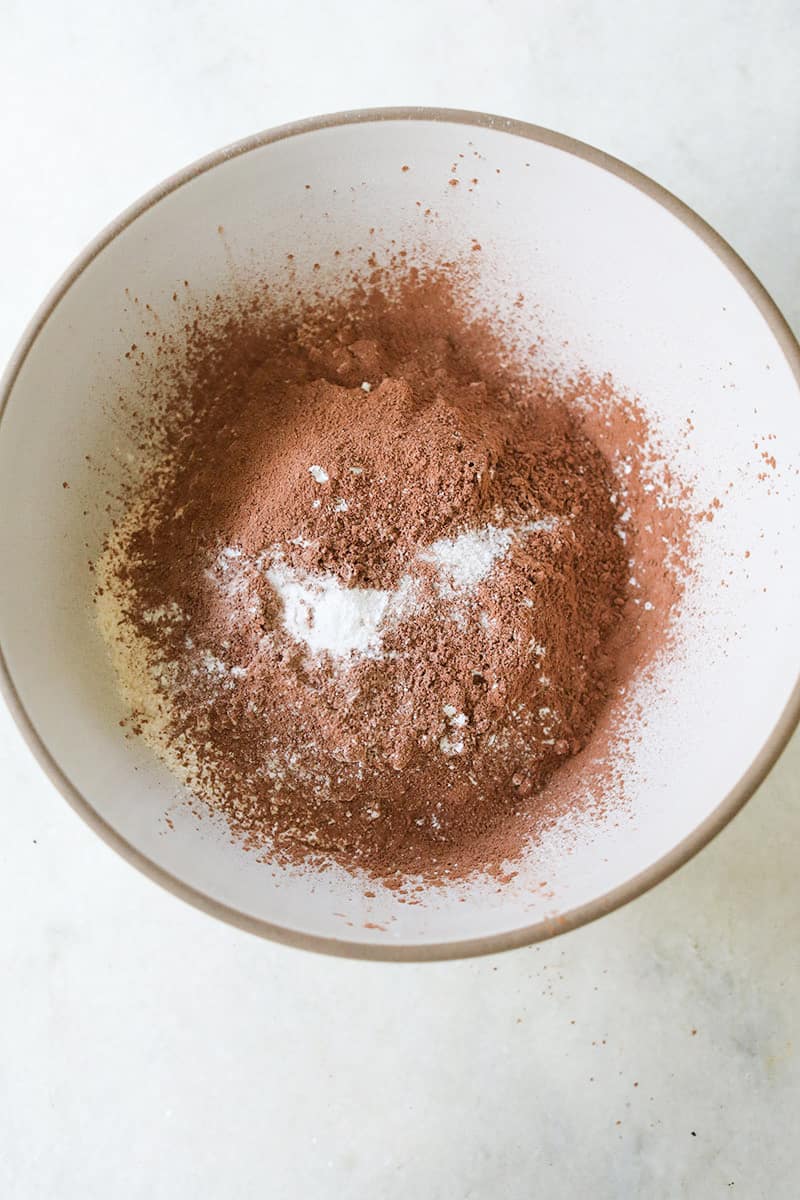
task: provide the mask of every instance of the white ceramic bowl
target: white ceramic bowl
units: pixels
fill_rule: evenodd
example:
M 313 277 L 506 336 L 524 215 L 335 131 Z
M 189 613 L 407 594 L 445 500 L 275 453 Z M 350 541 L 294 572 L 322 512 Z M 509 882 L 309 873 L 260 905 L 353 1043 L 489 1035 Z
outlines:
M 126 212 L 86 250 L 49 295 L 25 334 L 3 381 L 0 426 L 0 638 L 3 689 L 21 728 L 53 781 L 90 825 L 133 863 L 186 899 L 253 932 L 321 950 L 366 957 L 433 958 L 484 952 L 534 941 L 588 921 L 637 895 L 679 866 L 726 823 L 763 779 L 797 722 L 800 631 L 800 372 L 798 346 L 763 288 L 723 240 L 680 202 L 631 168 L 585 145 L 532 126 L 478 114 L 423 110 L 376 110 L 320 118 L 267 132 L 216 153 L 170 179 Z M 477 239 L 496 271 L 487 273 L 486 292 L 502 307 L 520 291 L 533 301 L 551 354 L 567 364 L 583 361 L 639 394 L 672 446 L 679 469 L 696 478 L 697 498 L 725 497 L 715 521 L 703 525 L 683 656 L 663 671 L 664 693 L 650 704 L 648 734 L 636 753 L 631 814 L 589 832 L 569 851 L 555 838 L 501 891 L 479 886 L 409 907 L 382 890 L 372 901 L 336 871 L 296 877 L 264 866 L 233 845 L 213 822 L 194 822 L 178 811 L 167 834 L 163 814 L 175 802 L 176 784 L 141 743 L 125 738 L 117 723 L 124 712 L 92 614 L 88 567 L 109 525 L 105 494 L 83 458 L 88 452 L 123 471 L 106 405 L 126 349 L 142 335 L 144 301 L 158 312 L 185 278 L 195 294 L 231 287 L 231 270 L 283 271 L 290 250 L 301 275 L 338 248 L 359 245 L 373 225 L 402 245 L 419 241 L 452 254 Z M 691 440 L 678 436 L 690 415 L 695 427 Z M 766 446 L 778 463 L 774 469 L 760 458 Z M 454 163 L 461 185 L 449 186 Z

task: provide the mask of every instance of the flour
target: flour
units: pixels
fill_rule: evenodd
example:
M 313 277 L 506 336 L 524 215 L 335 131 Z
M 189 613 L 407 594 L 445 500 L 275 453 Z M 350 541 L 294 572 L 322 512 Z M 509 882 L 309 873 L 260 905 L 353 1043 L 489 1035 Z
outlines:
M 450 728 L 449 732 L 445 733 L 439 740 L 439 748 L 444 755 L 450 757 L 464 753 L 465 745 L 463 733 L 460 732 L 468 725 L 469 721 L 467 714 L 458 711 L 455 706 L 446 703 L 442 708 L 443 713 Z
M 516 542 L 533 534 L 553 532 L 559 522 L 554 518 L 544 518 L 515 527 L 490 526 L 464 532 L 451 539 L 439 539 L 418 553 L 410 568 L 394 589 L 347 587 L 334 574 L 293 568 L 285 559 L 279 547 L 256 561 L 281 601 L 283 629 L 292 639 L 304 645 L 312 656 L 328 655 L 334 660 L 347 660 L 353 656 L 380 657 L 384 635 L 405 619 L 421 612 L 427 602 L 418 569 L 422 563 L 436 568 L 438 596 L 456 605 L 451 615 L 463 625 L 465 618 L 459 604 L 472 595 Z M 229 567 L 236 548 L 227 548 L 216 561 Z M 464 745 L 454 740 L 444 753 L 461 753 Z M 453 711 L 453 724 L 457 729 L 467 718 Z M 233 580 L 226 585 L 229 595 Z
M 558 525 L 557 518 L 545 518 L 516 527 L 498 527 L 491 524 L 479 529 L 467 531 L 452 539 L 444 538 L 437 541 L 419 555 L 420 559 L 437 567 L 444 586 L 462 594 L 474 591 L 481 582 L 487 578 L 495 563 L 506 555 L 515 539 L 538 532 L 551 532 Z
M 409 579 L 393 591 L 370 588 L 348 588 L 332 574 L 299 571 L 290 567 L 278 551 L 265 575 L 281 600 L 284 630 L 295 640 L 304 644 L 312 655 L 328 654 L 334 658 L 345 658 L 353 655 L 374 656 L 379 652 L 382 629 L 398 620 L 411 604 L 413 588 Z

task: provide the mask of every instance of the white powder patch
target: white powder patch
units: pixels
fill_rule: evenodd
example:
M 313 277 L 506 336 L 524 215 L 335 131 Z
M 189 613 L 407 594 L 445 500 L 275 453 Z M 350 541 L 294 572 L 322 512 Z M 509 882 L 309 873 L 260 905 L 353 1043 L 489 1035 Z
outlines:
M 466 628 L 466 611 L 460 602 L 467 598 L 490 573 L 497 562 L 506 555 L 513 543 L 532 533 L 552 531 L 559 522 L 550 516 L 515 528 L 489 525 L 481 529 L 468 531 L 452 539 L 441 539 L 419 552 L 395 589 L 347 587 L 334 574 L 308 571 L 288 565 L 279 547 L 263 552 L 253 561 L 257 571 L 263 572 L 281 602 L 283 630 L 294 640 L 304 645 L 312 656 L 330 655 L 333 659 L 348 660 L 353 656 L 380 657 L 384 634 L 420 610 L 425 601 L 417 567 L 423 563 L 435 566 L 438 577 L 437 590 L 440 598 L 452 604 L 451 616 Z M 454 732 L 468 724 L 468 717 L 445 705 L 445 714 Z M 463 753 L 463 740 L 444 738 L 450 748 L 445 753 Z M 333 502 L 338 511 L 346 511 L 345 501 Z
M 490 525 L 482 529 L 465 532 L 452 539 L 444 538 L 435 542 L 419 556 L 422 561 L 431 563 L 457 590 L 472 591 L 490 572 L 495 562 L 507 552 L 513 539 L 513 531 Z
M 282 602 L 284 628 L 292 638 L 305 644 L 313 655 L 326 653 L 339 658 L 357 654 L 372 656 L 379 651 L 382 627 L 388 622 L 394 623 L 409 609 L 413 587 L 409 579 L 394 590 L 346 587 L 331 573 L 314 573 L 293 569 L 278 555 L 265 575 Z
M 220 659 L 208 651 L 204 651 L 202 657 L 202 664 L 207 673 L 219 677 L 223 677 L 227 675 L 228 671 L 227 665 Z
M 558 519 L 550 516 L 515 528 L 488 525 L 480 529 L 467 531 L 451 539 L 447 538 L 439 539 L 419 555 L 420 560 L 434 564 L 446 585 L 465 593 L 472 591 L 488 576 L 496 562 L 504 557 L 515 540 L 535 532 L 550 532 L 558 526 Z
M 247 581 L 240 561 L 244 552 L 238 547 L 225 547 L 218 554 L 212 568 L 206 571 L 207 577 L 211 579 L 229 599 L 234 599 L 247 590 Z
M 468 718 L 466 714 L 457 710 L 454 705 L 444 705 L 442 710 L 448 721 L 454 728 L 463 728 L 468 722 Z
M 145 623 L 159 625 L 163 624 L 174 625 L 178 624 L 186 620 L 186 616 L 174 600 L 168 603 L 153 609 L 145 610 L 142 614 L 142 619 Z
M 324 469 L 324 468 L 318 465 L 311 465 L 308 469 L 314 480 L 318 483 L 323 484 L 329 482 L 329 475 Z
M 238 666 L 229 667 L 225 662 L 207 650 L 203 650 L 201 658 L 201 664 L 206 673 L 219 683 L 224 689 L 229 690 L 234 688 L 236 680 L 244 677 L 247 673 L 245 668 Z
M 459 731 L 465 728 L 469 721 L 467 714 L 460 712 L 451 704 L 442 705 L 442 711 L 451 729 L 439 740 L 439 748 L 443 754 L 450 757 L 464 753 L 464 740 Z

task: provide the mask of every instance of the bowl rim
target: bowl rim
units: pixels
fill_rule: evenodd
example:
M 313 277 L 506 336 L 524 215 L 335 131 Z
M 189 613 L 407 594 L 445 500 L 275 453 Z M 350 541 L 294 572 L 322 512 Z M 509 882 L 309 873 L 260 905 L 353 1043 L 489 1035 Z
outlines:
M 727 825 L 759 787 L 783 751 L 800 720 L 800 674 L 774 728 L 738 782 L 696 829 L 643 871 L 608 892 L 565 913 L 508 931 L 471 938 L 420 945 L 397 943 L 365 943 L 307 933 L 254 917 L 205 894 L 160 866 L 122 837 L 93 807 L 57 764 L 22 702 L 0 642 L 0 690 L 23 737 L 47 776 L 86 823 L 127 861 L 164 888 L 203 911 L 241 929 L 284 944 L 347 958 L 392 961 L 438 961 L 482 955 L 529 945 L 580 927 L 638 898 L 690 860 Z M 731 246 L 689 206 L 645 174 L 603 151 L 564 134 L 522 121 L 476 111 L 420 106 L 348 110 L 304 119 L 264 130 L 212 152 L 167 178 L 126 209 L 91 241 L 56 282 L 27 325 L 0 381 L 0 425 L 17 378 L 42 329 L 68 290 L 104 248 L 160 200 L 206 172 L 234 158 L 288 138 L 339 126 L 388 121 L 435 122 L 494 129 L 555 148 L 607 171 L 656 201 L 705 243 L 740 284 L 765 321 L 786 360 L 800 392 L 800 347 L 784 317 L 761 282 Z

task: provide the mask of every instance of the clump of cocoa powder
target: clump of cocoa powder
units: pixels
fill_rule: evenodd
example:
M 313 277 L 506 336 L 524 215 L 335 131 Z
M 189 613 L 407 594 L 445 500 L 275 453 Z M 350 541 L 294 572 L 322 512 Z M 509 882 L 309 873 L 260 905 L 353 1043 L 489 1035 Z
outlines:
M 180 396 L 158 431 L 168 450 L 147 492 L 110 538 L 101 569 L 105 631 L 124 651 L 130 697 L 145 735 L 209 805 L 225 814 L 235 834 L 291 862 L 321 856 L 381 876 L 454 877 L 512 861 L 549 813 L 547 783 L 557 767 L 582 749 L 621 674 L 620 647 L 631 645 L 630 524 L 608 461 L 554 381 L 508 366 L 503 344 L 489 324 L 469 319 L 448 281 L 411 272 L 400 286 L 357 292 L 345 304 L 319 303 L 300 314 L 267 307 L 198 323 L 189 335 L 190 365 L 173 384 Z

